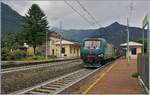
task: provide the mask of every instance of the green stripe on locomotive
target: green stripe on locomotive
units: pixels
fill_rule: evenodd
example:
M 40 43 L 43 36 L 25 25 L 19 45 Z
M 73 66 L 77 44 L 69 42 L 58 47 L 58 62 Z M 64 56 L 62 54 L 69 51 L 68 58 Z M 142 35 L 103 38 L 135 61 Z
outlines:
M 104 64 L 106 63 L 104 62 L 110 61 L 113 56 L 114 52 L 113 47 L 112 45 L 107 43 L 105 39 L 101 38 L 87 38 L 89 39 L 85 39 L 82 44 L 81 47 L 80 54 L 81 52 L 81 57 L 84 63 L 85 63 L 84 66 L 85 67 L 99 67 Z M 98 48 L 85 48 L 84 43 L 86 41 L 100 41 L 100 44 Z M 92 56 L 94 55 L 94 56 L 92 59 L 91 56 Z M 89 56 L 91 57 L 88 57 Z

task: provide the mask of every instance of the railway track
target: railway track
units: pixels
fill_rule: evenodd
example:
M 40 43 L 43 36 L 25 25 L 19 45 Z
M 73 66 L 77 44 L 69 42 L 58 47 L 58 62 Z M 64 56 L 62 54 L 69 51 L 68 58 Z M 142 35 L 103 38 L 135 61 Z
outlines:
M 81 62 L 81 60 L 79 59 L 74 60 L 76 59 L 72 60 L 66 61 L 56 62 L 55 62 L 43 64 L 29 65 L 31 66 L 27 65 L 29 66 L 14 67 L 5 69 L 1 69 L 1 73 L 4 74 L 2 73 L 7 73 L 17 71 L 27 70 L 31 69 L 35 69 L 49 66 L 55 66 L 65 64 L 76 62 Z
M 90 69 L 81 69 L 72 73 L 62 76 L 56 79 L 45 82 L 35 86 L 31 87 L 21 90 L 11 93 L 12 94 L 58 94 L 65 89 L 78 82 L 83 79 L 84 79 L 90 75 L 101 69 L 103 66 L 101 68 L 95 69 L 94 70 Z
M 6 61 L 2 61 L 1 64 L 1 69 L 11 68 L 16 67 L 29 66 L 35 65 L 44 64 L 56 62 L 65 61 L 74 60 L 79 59 L 81 58 L 58 58 L 60 59 L 46 60 L 38 60 L 40 61 L 36 60 L 35 61 L 21 62 L 23 61 L 18 62 L 18 61 L 13 63 L 13 60 L 12 62 L 10 61 L 11 64 L 10 65 L 8 60 L 8 62 Z

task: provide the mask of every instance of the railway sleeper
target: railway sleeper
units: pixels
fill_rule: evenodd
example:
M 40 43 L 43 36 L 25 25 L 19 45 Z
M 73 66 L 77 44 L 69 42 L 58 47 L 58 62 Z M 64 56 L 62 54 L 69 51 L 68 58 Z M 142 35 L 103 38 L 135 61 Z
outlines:
M 52 92 L 50 91 L 52 90 L 49 90 L 41 88 L 37 88 L 32 90 L 34 92 L 35 92 L 48 93 Z
M 71 80 L 71 78 L 69 77 L 65 78 L 64 78 L 60 80 L 57 81 L 60 81 L 67 80 Z
M 52 87 L 57 88 L 61 88 L 63 86 L 57 85 L 49 84 L 45 86 L 48 87 Z
M 64 84 L 62 83 L 54 82 L 56 83 L 52 83 L 50 84 L 57 85 L 64 86 Z
M 56 83 L 65 84 L 67 84 L 67 82 L 63 80 L 59 81 L 56 81 Z
M 40 88 L 44 89 L 54 91 L 57 89 L 59 88 L 57 88 L 48 86 L 44 86 Z
M 72 79 L 66 79 L 58 81 L 60 82 L 64 82 L 64 81 L 68 82 L 74 80 Z
M 28 95 L 29 94 L 33 94 L 42 95 L 46 93 L 37 92 L 31 91 L 24 93 Z
M 62 83 L 67 84 L 67 83 L 72 81 L 72 79 L 63 79 L 65 80 L 60 80 L 56 82 L 58 83 Z

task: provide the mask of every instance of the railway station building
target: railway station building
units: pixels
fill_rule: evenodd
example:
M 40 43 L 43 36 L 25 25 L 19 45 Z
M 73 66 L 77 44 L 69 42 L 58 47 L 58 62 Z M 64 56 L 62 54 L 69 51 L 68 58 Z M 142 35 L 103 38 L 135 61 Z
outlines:
M 52 32 L 48 37 L 49 38 L 47 42 L 47 49 L 46 46 L 45 42 L 44 44 L 37 47 L 36 50 L 37 54 L 40 54 L 45 56 L 45 52 L 47 52 L 47 55 L 50 55 L 58 57 L 79 57 L 80 55 L 80 44 L 76 42 L 67 40 L 64 39 L 63 36 L 56 32 Z M 33 55 L 34 53 L 33 47 L 28 47 L 27 50 L 28 55 Z
M 50 55 L 55 55 L 57 57 L 79 57 L 80 55 L 80 45 L 79 43 L 67 40 L 64 39 L 63 36 L 55 32 L 51 33 L 51 34 L 49 38 L 48 46 L 47 50 L 48 49 L 47 51 L 49 56 Z
M 142 51 L 143 44 L 131 41 L 129 43 L 129 55 L 131 59 L 136 59 L 138 54 L 143 52 Z M 122 43 L 121 45 L 120 43 L 120 48 L 121 46 L 124 51 L 125 49 L 126 55 L 127 57 L 127 43 Z
M 65 40 L 61 40 L 63 41 L 59 41 L 53 44 L 56 45 L 56 48 L 58 52 L 57 51 L 57 56 L 66 57 L 79 57 L 80 55 L 80 44 L 76 42 Z
M 47 46 L 47 50 L 46 49 L 46 45 L 47 44 L 43 43 L 44 44 L 37 47 L 36 48 L 36 53 L 40 55 L 44 55 L 45 57 L 45 52 L 47 51 L 47 54 L 50 55 L 56 55 L 56 46 L 54 44 L 55 42 L 60 41 L 61 35 L 56 32 L 51 32 L 49 36 L 48 34 Z M 34 50 L 33 47 L 29 46 L 27 49 L 27 54 L 29 55 L 33 55 L 34 54 Z

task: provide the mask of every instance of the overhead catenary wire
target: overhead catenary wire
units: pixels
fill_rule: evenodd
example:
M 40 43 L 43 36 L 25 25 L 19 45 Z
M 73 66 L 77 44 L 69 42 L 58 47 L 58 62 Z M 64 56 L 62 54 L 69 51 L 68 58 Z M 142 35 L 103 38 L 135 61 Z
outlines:
M 130 49 L 129 44 L 130 39 L 130 35 L 129 31 L 130 33 L 129 28 L 129 20 L 131 20 L 131 18 L 133 7 L 133 3 L 131 2 L 130 6 L 130 10 L 129 17 L 127 17 L 127 60 L 129 64 L 130 58 L 130 52 L 129 54 L 130 50 L 128 49 Z
M 75 9 L 72 5 L 67 2 L 67 0 L 64 0 L 65 3 L 74 11 L 88 23 L 88 24 L 93 25 L 87 18 Z
M 131 1 L 129 8 L 129 19 L 128 17 L 130 23 L 132 15 L 133 9 L 133 2 Z
M 98 22 L 100 21 L 97 21 L 95 17 L 84 7 L 86 6 L 82 6 L 84 5 L 79 2 L 81 1 L 75 0 L 80 6 L 83 10 L 84 11 L 92 18 L 95 23 L 96 24 L 100 27 L 102 27 L 102 25 Z M 105 28 L 101 28 L 105 31 L 105 35 L 106 33 L 109 34 L 107 33 L 108 31 L 107 32 Z
M 83 10 L 84 11 L 88 14 L 99 27 L 103 27 L 101 25 L 96 19 L 84 6 L 77 0 L 76 1 L 80 6 Z M 65 3 L 73 10 L 79 15 L 88 23 L 93 26 L 93 24 L 88 20 L 86 20 L 88 19 L 79 12 L 70 4 L 66 1 L 68 0 L 64 0 Z M 103 35 L 108 35 L 108 31 L 104 28 L 101 28 L 104 30 L 105 34 Z M 105 36 L 106 38 L 108 37 L 106 36 Z
M 82 4 L 77 0 L 75 0 L 80 6 L 83 10 L 84 11 L 92 18 L 96 25 L 97 24 L 99 26 L 101 26 L 94 16 L 85 8 L 86 7 L 82 5 L 84 4 Z

